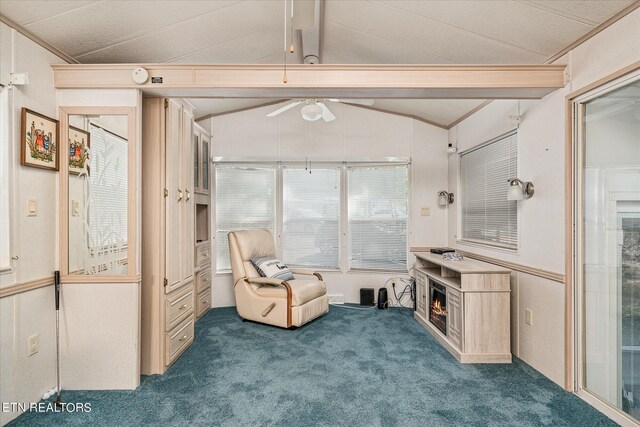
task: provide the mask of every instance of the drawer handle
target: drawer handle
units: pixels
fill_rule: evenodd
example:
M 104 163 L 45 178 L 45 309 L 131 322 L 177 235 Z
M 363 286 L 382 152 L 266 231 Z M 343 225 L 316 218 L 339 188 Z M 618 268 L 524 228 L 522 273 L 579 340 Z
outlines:
M 177 200 L 178 202 L 182 201 L 183 197 L 183 191 L 178 188 L 177 190 L 178 194 L 179 195 Z
M 178 342 L 181 342 L 187 339 L 188 337 L 188 335 L 186 334 L 178 340 L 180 341 Z
M 187 308 L 187 304 L 184 304 L 177 309 L 182 310 L 186 308 Z

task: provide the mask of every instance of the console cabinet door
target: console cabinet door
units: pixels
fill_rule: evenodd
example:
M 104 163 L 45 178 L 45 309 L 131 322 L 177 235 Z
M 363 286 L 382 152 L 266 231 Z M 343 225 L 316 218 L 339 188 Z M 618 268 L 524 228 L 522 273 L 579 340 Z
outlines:
M 418 315 L 425 319 L 427 318 L 427 279 L 425 275 L 420 272 L 416 272 L 416 311 Z
M 447 315 L 448 331 L 447 335 L 450 341 L 458 350 L 462 350 L 462 310 L 461 293 L 449 288 L 447 289 Z

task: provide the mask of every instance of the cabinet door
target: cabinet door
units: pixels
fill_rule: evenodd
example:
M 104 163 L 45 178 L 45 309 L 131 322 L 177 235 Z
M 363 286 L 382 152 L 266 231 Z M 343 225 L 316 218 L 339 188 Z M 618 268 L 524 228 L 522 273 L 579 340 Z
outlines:
M 447 323 L 448 331 L 447 335 L 451 343 L 460 350 L 462 350 L 462 318 L 461 293 L 449 288 L 447 289 Z
M 194 266 L 195 234 L 195 223 L 194 219 L 195 215 L 194 202 L 195 202 L 193 182 L 194 173 L 193 168 L 193 116 L 189 113 L 183 110 L 182 121 L 183 125 L 182 130 L 182 158 L 181 163 L 183 167 L 181 173 L 185 191 L 185 195 L 183 207 L 182 237 L 184 249 L 182 253 L 182 279 L 185 283 L 193 278 Z
M 210 139 L 203 134 L 201 137 L 201 180 L 200 184 L 202 192 L 206 194 L 210 193 L 209 188 L 210 176 L 209 178 L 210 168 L 210 164 L 209 160 L 210 154 Z
M 419 272 L 416 275 L 416 311 L 418 315 L 425 319 L 427 318 L 427 283 L 426 276 Z
M 200 153 L 199 147 L 200 141 L 200 136 L 198 132 L 195 132 L 193 136 L 192 150 L 193 156 L 193 187 L 195 192 L 199 192 L 201 188 L 200 183 L 200 161 L 199 157 Z
M 165 199 L 166 207 L 166 249 L 165 260 L 167 285 L 164 292 L 169 292 L 182 284 L 181 265 L 181 254 L 185 252 L 183 246 L 181 226 L 183 210 L 184 189 L 181 178 L 181 167 L 180 163 L 182 108 L 173 101 L 169 101 L 166 110 L 166 137 L 165 156 L 166 170 L 165 183 L 166 195 Z

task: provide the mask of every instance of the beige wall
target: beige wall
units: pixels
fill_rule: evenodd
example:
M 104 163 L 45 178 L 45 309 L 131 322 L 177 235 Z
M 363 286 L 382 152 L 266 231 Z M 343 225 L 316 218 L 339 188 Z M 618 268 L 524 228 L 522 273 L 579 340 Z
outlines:
M 536 191 L 533 198 L 519 203 L 519 248 L 514 252 L 468 245 L 458 242 L 458 209 L 449 210 L 448 226 L 449 245 L 472 252 L 553 272 L 564 274 L 565 202 L 564 186 L 565 172 L 565 99 L 566 95 L 635 62 L 640 60 L 640 41 L 637 30 L 640 26 L 640 8 L 565 55 L 559 62 L 566 63 L 571 74 L 570 84 L 538 101 L 505 101 L 494 101 L 449 131 L 449 140 L 456 141 L 460 152 L 510 130 L 514 126 L 507 123 L 507 115 L 523 114 L 524 118 L 518 133 L 519 178 L 534 181 Z M 564 284 L 521 273 L 513 273 L 512 281 L 512 352 L 559 384 L 564 386 Z M 456 156 L 450 159 L 449 188 L 457 188 L 458 161 Z M 527 325 L 524 321 L 527 307 L 533 311 L 533 325 Z
M 337 118 L 334 122 L 307 122 L 301 118 L 299 108 L 294 108 L 274 118 L 265 117 L 268 112 L 275 110 L 277 105 L 216 117 L 201 123 L 213 132 L 213 155 L 237 160 L 246 159 L 281 160 L 304 160 L 307 156 L 311 161 L 378 160 L 388 157 L 400 157 L 411 158 L 411 175 L 409 241 L 409 246 L 441 246 L 446 244 L 447 209 L 437 206 L 437 191 L 447 188 L 447 131 L 409 118 L 333 103 L 329 106 Z M 359 302 L 359 288 L 364 287 L 380 288 L 384 286 L 387 279 L 398 275 L 383 273 L 357 273 L 325 272 L 325 277 L 329 294 L 343 295 L 346 302 Z M 232 290 L 232 281 L 229 274 L 214 275 L 212 286 L 214 306 L 234 306 L 235 302 Z M 421 207 L 430 207 L 430 216 L 420 216 Z M 213 209 L 211 230 L 215 230 L 215 209 Z
M 57 119 L 56 97 L 49 64 L 65 62 L 0 22 L 0 83 L 7 85 L 10 72 L 29 72 L 29 84 L 25 86 L 14 86 L 9 92 L 10 116 L 10 151 L 12 160 L 9 171 L 11 194 L 11 254 L 20 258 L 14 262 L 12 271 L 0 273 L 0 286 L 4 287 L 16 283 L 53 276 L 57 261 L 56 235 L 58 222 L 56 205 L 58 176 L 55 172 L 19 166 L 20 108 L 25 107 Z M 48 287 L 0 299 L 0 401 L 5 402 L 37 402 L 45 391 L 55 386 L 55 312 L 53 287 Z M 27 358 L 27 339 L 34 334 L 40 334 L 40 352 Z M 37 199 L 38 214 L 34 217 L 26 217 L 27 198 Z M 0 423 L 5 424 L 18 414 L 4 413 L 0 414 Z

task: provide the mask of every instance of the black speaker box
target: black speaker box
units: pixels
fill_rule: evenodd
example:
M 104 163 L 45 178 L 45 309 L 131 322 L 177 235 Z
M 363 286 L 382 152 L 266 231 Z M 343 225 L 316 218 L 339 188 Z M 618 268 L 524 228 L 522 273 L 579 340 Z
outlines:
M 360 305 L 371 306 L 375 305 L 374 299 L 375 291 L 373 288 L 361 288 L 360 291 Z
M 380 288 L 378 291 L 378 309 L 387 309 L 388 307 L 388 293 L 386 288 Z

